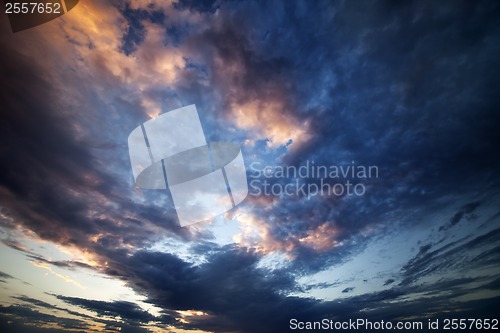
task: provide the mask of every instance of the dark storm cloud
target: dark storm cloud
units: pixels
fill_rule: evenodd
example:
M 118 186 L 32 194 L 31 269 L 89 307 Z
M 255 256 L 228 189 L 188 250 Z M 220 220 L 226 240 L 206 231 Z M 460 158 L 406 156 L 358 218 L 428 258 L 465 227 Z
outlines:
M 76 305 L 85 309 L 93 311 L 102 316 L 114 317 L 118 316 L 127 321 L 145 323 L 158 320 L 148 312 L 141 309 L 137 304 L 125 301 L 116 301 L 110 302 L 100 301 L 57 295 L 58 298 L 70 304 Z
M 384 286 L 387 286 L 395 282 L 395 280 L 393 279 L 389 279 L 384 282 Z
M 498 278 L 493 281 L 492 282 L 485 285 L 484 288 L 495 290 L 500 290 L 500 278 Z
M 307 308 L 316 302 L 297 298 L 288 298 L 281 293 L 292 290 L 295 285 L 292 277 L 286 272 L 264 270 L 256 267 L 259 259 L 258 255 L 240 250 L 232 246 L 223 248 L 207 257 L 207 263 L 195 266 L 167 253 L 141 251 L 132 256 L 114 261 L 122 264 L 114 269 L 128 281 L 130 285 L 148 296 L 148 301 L 164 309 L 195 310 L 207 312 L 209 317 L 201 317 L 187 327 L 224 331 L 238 329 L 247 332 L 271 332 L 275 322 L 285 323 L 287 304 L 295 308 Z
M 313 289 L 322 289 L 329 288 L 335 286 L 337 286 L 341 284 L 341 282 L 335 282 L 333 283 L 324 283 L 310 284 L 303 287 L 303 288 L 305 291 Z
M 95 318 L 69 309 L 56 306 L 51 304 L 25 295 L 20 295 L 22 296 L 17 296 L 13 297 L 13 298 L 35 306 L 50 310 L 57 310 L 62 311 L 74 316 L 80 317 L 83 319 L 90 319 L 95 320 Z
M 492 91 L 498 86 L 495 45 L 490 42 L 498 37 L 498 30 L 491 28 L 497 17 L 498 8 L 490 8 L 491 2 L 475 6 L 465 3 L 446 4 L 433 17 L 427 14 L 433 10 L 424 5 L 388 6 L 386 11 L 380 10 L 385 7 L 374 3 L 372 14 L 368 16 L 366 25 L 356 20 L 356 15 L 369 8 L 349 3 L 338 15 L 339 30 L 351 28 L 351 46 L 360 50 L 347 56 L 351 58 L 347 66 L 337 65 L 337 85 L 331 88 L 331 103 L 328 117 L 313 117 L 313 121 L 320 133 L 312 144 L 319 149 L 307 149 L 307 156 L 317 156 L 326 163 L 329 151 L 341 158 L 373 162 L 381 166 L 381 173 L 386 181 L 410 182 L 418 193 L 408 193 L 401 199 L 410 199 L 409 204 L 422 200 L 417 191 L 449 192 L 451 188 L 459 188 L 477 181 L 475 175 L 481 172 L 487 176 L 498 163 L 492 144 L 499 139 L 495 128 L 499 117 L 492 111 L 499 102 Z M 376 195 L 395 195 L 383 188 Z M 487 21 L 479 27 L 477 21 L 482 19 Z M 465 138 L 455 143 L 452 138 Z M 343 17 L 349 17 L 351 21 L 342 21 Z M 337 40 L 334 32 L 331 41 Z
M 148 333 L 152 332 L 149 329 L 142 327 L 134 325 L 130 325 L 126 323 L 111 321 L 105 322 L 107 321 L 101 321 L 106 324 L 104 330 L 108 332 L 115 332 L 117 331 L 127 333 Z
M 32 261 L 38 263 L 45 263 L 58 267 L 70 269 L 75 270 L 73 269 L 80 268 L 85 268 L 89 269 L 93 268 L 92 266 L 82 262 L 76 261 L 67 260 L 65 261 L 57 261 L 49 260 L 39 255 L 27 255 L 27 259 L 28 258 Z
M 53 305 L 44 301 L 21 295 L 12 298 L 49 311 L 53 310 L 62 311 L 74 316 L 79 317 L 83 320 L 105 324 L 106 330 L 114 331 L 119 330 L 123 332 L 137 332 L 142 333 L 150 332 L 150 330 L 141 326 L 142 322 L 148 322 L 153 320 L 158 324 L 164 325 L 172 322 L 171 317 L 166 315 L 159 318 L 153 316 L 132 303 L 120 301 L 112 302 L 106 302 L 53 295 L 69 304 L 75 305 L 88 310 L 96 312 L 98 316 L 113 317 L 120 317 L 120 321 L 89 316 L 69 309 Z M 10 324 L 11 331 L 21 331 L 21 329 L 33 332 L 29 326 L 39 322 L 39 311 L 18 304 L 9 310 L 5 310 L 5 313 L 23 316 L 25 313 L 30 315 L 24 323 L 20 327 L 16 329 Z M 88 325 L 76 320 L 67 320 L 63 318 L 58 324 L 64 328 L 84 328 Z M 50 323 L 53 317 L 52 315 L 45 317 L 41 314 L 44 323 Z M 72 323 L 78 323 L 73 327 L 68 326 Z
M 158 301 L 171 308 L 189 310 L 195 304 L 197 309 L 214 311 L 234 306 L 245 306 L 245 297 L 252 297 L 266 299 L 273 297 L 273 290 L 277 289 L 285 291 L 294 289 L 294 281 L 286 272 L 272 272 L 255 268 L 260 258 L 257 254 L 247 252 L 230 246 L 222 248 L 207 257 L 208 262 L 195 267 L 172 254 L 165 253 L 140 251 L 127 258 L 123 258 L 116 261 L 125 264 L 121 267 L 116 267 L 117 270 L 128 270 L 122 275 L 132 278 L 129 282 L 145 292 L 153 291 L 149 296 L 152 301 Z
M 2 47 L 0 51 L 2 62 L 0 68 L 1 132 L 0 154 L 2 159 L 0 174 L 2 213 L 10 218 L 0 220 L 7 233 L 20 224 L 35 232 L 42 239 L 65 245 L 74 245 L 96 255 L 97 260 L 105 260 L 108 249 L 122 248 L 126 243 L 141 247 L 155 234 L 146 223 L 153 223 L 173 236 L 177 233 L 183 238 L 191 238 L 190 233 L 175 225 L 174 220 L 165 215 L 165 210 L 158 207 L 131 204 L 127 196 L 131 189 L 122 190 L 122 181 L 111 177 L 99 168 L 100 163 L 92 151 L 96 146 L 94 141 L 87 142 L 77 138 L 71 117 L 61 111 L 57 102 L 60 98 L 41 68 L 34 62 L 10 49 Z M 1 240 L 5 245 L 25 253 L 28 259 L 68 269 L 92 268 L 85 263 L 74 261 L 54 261 L 41 257 L 12 238 Z M 22 315 L 28 324 L 57 322 L 57 316 L 44 316 L 36 311 L 21 307 L 4 308 L 5 313 L 19 321 Z M 134 320 L 134 315 L 140 315 L 137 305 L 117 303 L 115 310 Z M 121 327 L 126 331 L 146 331 L 135 324 L 109 322 L 111 326 Z M 91 218 L 88 213 L 95 209 L 105 212 L 98 218 Z M 50 309 L 49 305 L 23 298 L 25 302 Z M 57 324 L 65 328 L 70 328 L 69 323 L 62 318 Z M 5 324 L 13 330 L 34 330 L 28 327 L 14 327 Z M 114 201 L 116 211 L 106 205 Z M 76 316 L 74 311 L 56 308 Z M 98 235 L 96 241 L 90 239 Z
M 227 114 L 232 102 L 278 98 L 285 104 L 280 114 L 281 120 L 294 119 L 310 122 L 311 140 L 296 149 L 290 149 L 282 160 L 282 164 L 298 166 L 306 160 L 314 160 L 319 166 L 352 162 L 379 166 L 381 177 L 365 182 L 370 188 L 364 197 L 352 200 L 336 199 L 317 201 L 287 199 L 277 201 L 272 210 L 255 208 L 254 213 L 269 221 L 270 233 L 279 239 L 291 234 L 300 235 L 329 219 L 341 232 L 336 240 L 353 240 L 366 227 L 390 228 L 388 221 L 410 209 L 425 207 L 431 211 L 443 205 L 435 200 L 446 194 L 468 193 L 482 187 L 486 196 L 498 189 L 499 180 L 496 171 L 500 166 L 494 143 L 500 141 L 498 126 L 500 119 L 495 111 L 500 103 L 495 92 L 500 85 L 497 56 L 499 49 L 495 41 L 500 35 L 497 27 L 499 7 L 492 2 L 472 4 L 465 2 L 444 3 L 437 8 L 425 3 L 398 5 L 389 2 L 336 3 L 325 2 L 220 3 L 214 23 L 200 34 L 185 34 L 181 42 L 190 46 L 201 62 L 186 72 L 179 90 L 184 96 L 199 99 L 215 90 L 220 92 L 221 106 L 218 113 Z M 296 254 L 307 263 L 315 264 L 315 254 L 298 244 Z M 234 76 L 217 67 L 214 59 L 221 59 L 225 66 L 243 68 Z M 209 89 L 197 80 L 202 76 L 211 82 Z M 449 195 L 447 204 L 452 204 L 456 198 Z M 258 149 L 262 156 L 266 155 L 265 150 Z M 316 262 L 330 263 L 322 258 Z
M 140 252 L 128 258 L 129 262 L 121 268 L 129 270 L 122 276 L 128 276 L 128 282 L 145 293 L 149 301 L 165 309 L 196 309 L 204 312 L 208 315 L 190 317 L 183 327 L 219 331 L 237 330 L 243 332 L 268 332 L 287 331 L 289 318 L 298 318 L 303 321 L 330 318 L 341 321 L 361 317 L 373 320 L 401 320 L 409 316 L 428 320 L 430 313 L 438 313 L 443 309 L 453 309 L 458 317 L 471 316 L 486 316 L 493 311 L 479 302 L 455 302 L 453 298 L 467 295 L 471 286 L 479 283 L 485 286 L 474 288 L 485 291 L 496 283 L 490 279 L 464 278 L 450 279 L 427 284 L 399 285 L 387 290 L 359 295 L 333 301 L 321 301 L 313 299 L 286 296 L 288 290 L 298 290 L 288 270 L 270 271 L 256 267 L 258 256 L 233 247 L 227 247 L 207 257 L 206 263 L 194 266 L 172 255 L 162 253 Z M 422 299 L 416 298 L 410 302 L 408 296 L 424 294 L 433 300 L 429 306 L 429 298 Z M 344 289 L 343 293 L 347 294 L 353 291 L 354 287 Z M 500 298 L 491 299 L 492 304 L 499 304 Z M 387 280 L 386 285 L 391 284 L 395 280 Z
M 94 177 L 98 177 L 101 184 L 112 181 L 103 175 L 97 175 L 93 170 L 93 156 L 75 139 L 71 131 L 71 124 L 55 112 L 54 101 L 58 97 L 50 88 L 50 83 L 41 75 L 43 71 L 23 56 L 3 47 L 1 57 L 4 65 L 1 70 L 2 129 L 1 133 L 2 143 L 1 153 L 3 162 L 0 171 L 2 187 L 8 191 L 1 202 L 15 212 L 35 231 L 44 238 L 60 241 L 66 228 L 62 229 L 55 226 L 63 221 L 71 221 L 71 227 L 76 233 L 97 234 L 99 228 L 93 223 L 88 223 L 83 215 L 86 207 L 86 202 L 69 194 L 69 190 L 83 191 L 92 187 L 83 176 L 89 173 Z M 104 193 L 109 193 L 109 189 L 102 185 L 97 185 L 95 189 Z M 79 241 L 73 238 L 66 241 L 75 243 Z M 14 144 L 18 149 L 10 149 Z
M 445 4 L 439 13 L 431 17 L 427 13 L 432 10 L 424 5 L 390 6 L 383 12 L 381 3 L 362 5 L 349 3 L 337 13 L 337 30 L 332 33 L 331 40 L 335 42 L 337 34 L 352 37 L 349 43 L 339 45 L 338 50 L 349 45 L 355 50 L 347 55 L 350 59 L 345 67 L 331 56 L 337 84 L 331 87 L 331 104 L 327 104 L 329 111 L 321 113 L 321 117 L 311 117 L 318 134 L 304 153 L 295 158 L 312 157 L 327 164 L 331 158 L 363 161 L 379 165 L 384 183 L 388 186 L 408 184 L 407 193 L 399 194 L 381 185 L 373 190 L 379 198 L 399 196 L 399 206 L 408 206 L 426 199 L 422 192 L 437 195 L 468 186 L 477 187 L 477 174 L 484 174 L 489 185 L 499 185 L 492 172 L 500 162 L 494 151 L 494 142 L 498 141 L 498 115 L 493 111 L 498 102 L 493 92 L 498 85 L 497 46 L 491 42 L 500 33 L 491 27 L 497 19 L 498 8 L 491 8 L 491 2 L 475 6 L 465 3 Z M 362 11 L 370 11 L 370 6 L 372 11 L 364 25 L 355 19 Z M 478 20 L 487 20 L 479 27 Z M 465 138 L 453 143 L 455 137 Z M 325 68 L 325 62 L 317 67 Z
M 23 301 L 39 307 L 41 307 L 49 309 L 59 309 L 59 308 L 44 301 L 43 301 L 29 297 L 30 296 L 21 295 L 23 296 L 18 296 L 14 297 L 15 299 Z
M 86 142 L 75 135 L 74 119 L 65 112 L 61 112 L 60 107 L 56 102 L 60 99 L 59 92 L 51 88 L 51 83 L 43 72 L 43 68 L 24 56 L 9 48 L 1 48 L 2 65 L 0 69 L 2 106 L 0 155 L 3 161 L 0 166 L 0 183 L 2 187 L 2 212 L 13 219 L 2 219 L 2 226 L 13 229 L 16 223 L 22 223 L 44 239 L 67 245 L 75 245 L 82 248 L 119 247 L 125 244 L 142 245 L 152 236 L 147 223 L 156 225 L 175 237 L 175 233 L 188 238 L 190 234 L 176 225 L 172 210 L 152 205 L 133 204 L 129 198 L 132 189 L 121 180 L 113 177 L 105 172 L 94 152 L 95 142 Z M 16 248 L 15 240 L 2 240 L 8 246 Z M 89 211 L 103 211 L 99 217 L 92 217 Z M 101 235 L 96 242 L 90 242 L 89 237 Z M 113 202 L 115 209 L 110 209 L 109 204 Z M 22 247 L 17 246 L 18 250 L 25 251 Z
M 348 303 L 356 304 L 361 308 L 368 305 L 371 310 L 369 312 L 363 311 L 358 316 L 372 320 L 385 320 L 390 317 L 393 322 L 396 320 L 406 321 L 410 317 L 414 321 L 421 321 L 425 324 L 428 319 L 441 318 L 464 318 L 475 315 L 483 318 L 490 317 L 495 317 L 495 311 L 492 307 L 496 307 L 500 302 L 500 297 L 494 297 L 480 301 L 450 302 L 450 295 L 438 295 L 442 290 L 436 289 L 434 295 L 429 294 L 432 298 L 432 303 L 427 299 L 417 299 L 411 303 L 397 298 L 405 294 L 410 294 L 409 290 L 389 292 L 382 292 L 371 295 L 369 294 L 357 297 L 353 297 L 347 300 Z M 453 314 L 448 313 L 442 314 L 443 309 L 453 310 Z M 439 331 L 445 332 L 442 328 Z
M 15 322 L 22 322 L 24 327 L 25 330 L 31 332 L 36 332 L 35 327 L 50 324 L 52 323 L 57 325 L 63 329 L 78 329 L 85 330 L 88 326 L 86 323 L 80 320 L 59 317 L 52 315 L 43 313 L 26 306 L 12 305 L 10 306 L 0 306 L 0 315 L 4 320 L 9 319 Z M 7 327 L 11 326 L 8 331 L 12 330 L 12 324 L 8 322 L 7 323 L 3 322 L 3 326 L 7 328 Z M 15 323 L 13 326 L 17 326 Z
M 1 242 L 7 246 L 16 250 L 30 254 L 32 254 L 32 252 L 28 249 L 15 240 L 11 239 L 2 239 Z
M 1 282 L 5 283 L 7 279 L 12 279 L 15 278 L 10 275 L 1 271 L 0 272 L 0 282 Z
M 498 27 L 499 6 L 491 2 L 473 4 L 465 2 L 444 3 L 436 8 L 425 3 L 409 3 L 402 5 L 387 2 L 339 3 L 326 2 L 261 4 L 246 2 L 237 4 L 222 3 L 218 11 L 217 26 L 209 27 L 202 37 L 189 36 L 184 40 L 202 53 L 222 58 L 225 64 L 237 64 L 246 70 L 229 81 L 214 70 L 216 66 L 207 60 L 212 86 L 227 92 L 227 86 L 239 88 L 222 95 L 223 103 L 280 95 L 284 91 L 286 109 L 281 116 L 310 120 L 312 139 L 297 150 L 290 150 L 282 163 L 299 166 L 306 158 L 324 165 L 355 162 L 380 166 L 380 176 L 366 195 L 358 200 L 277 200 L 271 209 L 255 206 L 253 212 L 268 222 L 270 234 L 280 240 L 293 235 L 300 236 L 327 220 L 340 229 L 339 240 L 356 241 L 354 245 L 320 254 L 298 245 L 294 253 L 297 257 L 292 266 L 309 273 L 341 261 L 360 251 L 370 238 L 358 236 L 369 225 L 385 230 L 395 226 L 386 224 L 406 211 L 426 207 L 431 212 L 444 204 L 436 199 L 448 194 L 448 203 L 453 203 L 459 195 L 484 188 L 486 197 L 498 188 L 497 170 L 500 163 L 494 143 L 500 141 L 498 126 L 500 119 L 495 111 L 500 106 L 496 91 L 499 86 L 498 45 L 494 42 L 500 35 Z M 475 258 L 470 258 L 462 265 L 459 259 L 472 248 L 487 256 L 478 266 L 496 259 L 496 253 L 484 249 L 495 242 L 495 232 L 493 234 L 434 250 L 430 244 L 423 247 L 420 254 L 403 268 L 404 285 L 431 274 L 471 264 Z M 464 207 L 449 219 L 451 226 L 478 207 L 473 203 Z M 373 302 L 399 296 L 410 291 L 406 289 L 370 296 Z M 386 287 L 396 280 L 386 280 Z M 460 286 L 470 281 L 458 280 Z M 269 15 L 260 15 L 265 8 Z
M 471 214 L 479 207 L 481 203 L 479 202 L 473 202 L 463 206 L 450 220 L 449 225 L 440 227 L 440 231 L 447 229 L 449 227 L 453 226 L 461 221 L 464 217 L 469 220 L 474 219 L 474 215 Z

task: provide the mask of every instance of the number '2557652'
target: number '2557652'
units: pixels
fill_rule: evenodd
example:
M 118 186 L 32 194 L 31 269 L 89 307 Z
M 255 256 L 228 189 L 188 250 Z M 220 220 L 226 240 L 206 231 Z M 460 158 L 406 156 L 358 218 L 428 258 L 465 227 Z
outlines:
M 28 29 L 46 23 L 63 15 L 72 9 L 77 5 L 78 0 L 44 0 L 24 2 L 4 0 L 4 5 L 5 13 L 8 15 L 11 27 L 13 32 L 16 32 Z

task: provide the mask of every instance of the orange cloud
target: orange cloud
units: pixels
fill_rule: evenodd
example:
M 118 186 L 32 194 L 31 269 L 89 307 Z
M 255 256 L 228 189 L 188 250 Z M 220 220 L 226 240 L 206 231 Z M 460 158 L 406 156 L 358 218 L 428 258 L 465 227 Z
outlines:
M 335 240 L 335 236 L 338 234 L 338 230 L 331 226 L 329 222 L 325 222 L 325 223 L 321 225 L 314 229 L 308 231 L 307 236 L 297 239 L 301 244 L 314 250 L 318 252 L 321 252 L 329 250 L 339 245 L 339 242 Z
M 233 218 L 240 224 L 240 233 L 233 236 L 233 240 L 239 245 L 264 254 L 275 252 L 280 252 L 285 253 L 290 257 L 294 257 L 294 251 L 299 246 L 305 246 L 317 252 L 325 252 L 341 244 L 334 238 L 338 235 L 338 230 L 332 226 L 330 222 L 326 222 L 313 229 L 307 231 L 306 235 L 300 236 L 290 235 L 280 240 L 272 235 L 271 228 L 269 223 L 249 213 L 243 212 Z
M 240 233 L 234 236 L 233 239 L 238 245 L 252 249 L 263 254 L 274 252 L 280 252 L 291 253 L 294 248 L 294 244 L 292 243 L 275 238 L 271 233 L 270 226 L 264 221 L 248 213 L 244 212 L 235 216 L 235 220 L 240 224 Z
M 47 270 L 52 274 L 57 277 L 64 280 L 64 281 L 72 284 L 80 288 L 85 289 L 82 285 L 68 276 L 66 275 L 60 274 L 56 272 L 47 264 L 34 261 L 32 261 L 32 264 L 37 267 Z
M 286 107 L 282 101 L 278 100 L 259 100 L 255 99 L 241 104 L 233 102 L 231 105 L 231 117 L 236 125 L 241 128 L 254 131 L 260 136 L 269 140 L 269 145 L 274 147 L 286 144 L 291 139 L 296 146 L 306 141 L 311 137 L 308 133 L 309 127 L 308 122 L 300 123 L 287 114 Z
M 161 26 L 147 21 L 142 22 L 146 31 L 144 40 L 133 54 L 125 55 L 121 49 L 124 34 L 128 31 L 128 23 L 116 7 L 109 3 L 101 1 L 82 1 L 72 11 L 58 19 L 28 31 L 22 35 L 15 35 L 16 40 L 8 45 L 18 45 L 17 50 L 31 58 L 33 54 L 41 55 L 32 60 L 39 62 L 51 76 L 51 82 L 55 90 L 65 91 L 65 99 L 70 99 L 69 103 L 79 103 L 74 100 L 84 100 L 87 96 L 80 96 L 77 89 L 68 89 L 68 84 L 74 84 L 75 77 L 80 81 L 75 84 L 89 87 L 105 102 L 114 97 L 109 91 L 121 91 L 124 99 L 142 108 L 147 115 L 153 117 L 162 111 L 162 101 L 147 94 L 148 90 L 168 88 L 174 84 L 185 64 L 181 50 L 164 43 L 166 30 Z
M 240 128 L 254 133 L 260 139 L 268 139 L 268 146 L 277 147 L 287 144 L 291 139 L 294 144 L 290 147 L 294 149 L 310 139 L 310 125 L 308 121 L 302 121 L 295 117 L 290 102 L 287 98 L 287 94 L 285 85 L 281 78 L 274 78 L 271 82 L 264 79 L 258 79 L 250 84 L 242 78 L 255 75 L 247 66 L 244 58 L 250 56 L 236 52 L 228 51 L 232 56 L 222 55 L 214 56 L 213 64 L 215 75 L 215 83 L 224 93 L 229 109 L 226 114 L 228 120 Z

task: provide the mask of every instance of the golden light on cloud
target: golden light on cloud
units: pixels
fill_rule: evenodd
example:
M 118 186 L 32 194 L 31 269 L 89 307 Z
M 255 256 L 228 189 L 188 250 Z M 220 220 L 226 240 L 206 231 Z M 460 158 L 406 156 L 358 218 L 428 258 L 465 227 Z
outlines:
M 161 105 L 156 101 L 152 99 L 148 98 L 143 98 L 141 104 L 143 108 L 146 112 L 148 115 L 150 119 L 154 119 L 160 115 L 162 110 L 161 109 Z
M 53 275 L 63 280 L 68 283 L 70 283 L 82 289 L 86 289 L 80 283 L 70 278 L 69 276 L 55 272 L 48 264 L 43 263 L 35 261 L 31 261 L 34 266 L 44 269 L 48 271 Z
M 130 5 L 130 9 L 140 9 L 147 10 L 151 8 L 151 6 L 154 6 L 154 8 L 162 8 L 167 10 L 170 9 L 171 5 L 177 1 L 175 0 L 131 0 L 129 1 Z
M 124 37 L 129 28 L 126 20 L 117 8 L 109 3 L 84 1 L 59 20 L 41 26 L 35 42 L 26 39 L 27 47 L 21 51 L 27 54 L 40 53 L 46 55 L 38 60 L 47 68 L 54 68 L 49 72 L 60 73 L 57 68 L 63 67 L 69 72 L 79 73 L 80 84 L 89 86 L 104 101 L 109 100 L 110 91 L 128 91 L 127 96 L 121 96 L 129 102 L 142 108 L 145 114 L 152 118 L 162 112 L 162 98 L 146 94 L 148 91 L 171 87 L 176 81 L 185 64 L 181 50 L 165 43 L 165 30 L 161 25 L 149 22 L 143 22 L 145 31 L 144 39 L 134 52 L 128 55 L 123 52 L 122 45 Z M 64 90 L 68 90 L 68 79 L 63 75 L 59 78 L 53 77 L 54 84 Z M 137 7 L 147 6 L 146 1 L 136 1 Z M 79 92 L 71 91 L 72 97 L 78 96 Z
M 288 94 L 283 80 L 279 76 L 268 81 L 264 78 L 257 78 L 250 83 L 246 82 L 245 77 L 250 76 L 256 76 L 248 66 L 244 53 L 233 50 L 230 46 L 226 46 L 223 51 L 213 56 L 214 85 L 216 89 L 224 91 L 224 96 L 228 105 L 227 119 L 243 130 L 250 131 L 259 139 L 268 139 L 268 146 L 275 147 L 289 144 L 290 140 L 293 144 L 290 149 L 294 149 L 310 139 L 310 124 L 308 120 L 301 120 L 293 115 L 291 103 L 287 98 Z
M 132 58 L 134 59 L 134 66 L 132 69 L 133 74 L 138 78 L 142 78 L 141 83 L 148 87 L 162 85 L 170 85 L 175 81 L 179 73 L 179 70 L 183 68 L 185 63 L 183 56 L 180 50 L 171 46 L 165 45 L 165 29 L 159 25 L 145 22 L 144 24 L 146 31 L 145 39 L 134 53 Z
M 208 313 L 198 310 L 177 310 L 176 312 L 180 314 L 180 315 L 184 317 L 197 316 L 208 316 Z
M 323 252 L 334 248 L 341 244 L 335 238 L 338 234 L 338 230 L 328 222 L 326 222 L 313 229 L 308 230 L 305 236 L 299 237 L 283 237 L 280 240 L 272 235 L 269 223 L 248 213 L 244 212 L 237 215 L 233 218 L 240 224 L 240 232 L 233 236 L 233 241 L 240 246 L 252 249 L 263 254 L 268 254 L 274 252 L 279 252 L 284 253 L 290 258 L 294 257 L 294 250 L 300 245 L 311 249 L 317 252 Z
M 311 136 L 308 134 L 309 126 L 308 122 L 299 123 L 290 118 L 285 109 L 285 105 L 281 101 L 267 100 L 254 100 L 241 104 L 234 103 L 231 105 L 232 111 L 232 117 L 236 125 L 241 128 L 247 130 L 252 130 L 258 133 L 258 135 L 269 140 L 269 145 L 275 147 L 286 144 L 291 140 L 296 146 L 308 140 Z
M 339 245 L 339 243 L 333 238 L 339 233 L 334 227 L 330 226 L 330 222 L 326 222 L 314 229 L 308 231 L 306 236 L 298 239 L 300 243 L 308 247 L 313 249 L 318 252 L 321 252 L 329 250 Z
M 294 244 L 290 242 L 280 240 L 272 236 L 270 226 L 264 221 L 248 213 L 244 212 L 235 216 L 235 220 L 240 224 L 240 233 L 233 236 L 233 239 L 238 245 L 252 249 L 263 254 L 274 252 L 282 252 L 289 253 L 294 249 Z
M 198 310 L 178 310 L 174 312 L 177 312 L 180 316 L 181 317 L 176 319 L 183 324 L 189 324 L 191 319 L 198 319 L 201 317 L 208 317 L 209 315 L 208 313 Z

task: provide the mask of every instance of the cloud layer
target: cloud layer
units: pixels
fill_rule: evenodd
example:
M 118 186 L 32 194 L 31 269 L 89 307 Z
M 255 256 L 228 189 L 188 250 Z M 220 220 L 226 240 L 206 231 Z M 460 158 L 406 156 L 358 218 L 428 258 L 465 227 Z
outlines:
M 182 1 L 83 2 L 59 19 L 25 32 L 12 34 L 4 21 L 0 27 L 1 141 L 0 192 L 2 243 L 35 265 L 78 272 L 88 270 L 120 280 L 158 310 L 155 314 L 140 304 L 120 299 L 96 300 L 43 290 L 55 303 L 15 293 L 1 300 L 0 328 L 30 332 L 101 329 L 140 332 L 183 329 L 216 332 L 287 332 L 290 318 L 306 320 L 364 318 L 390 320 L 441 318 L 452 310 L 455 316 L 494 317 L 499 303 L 499 158 L 496 147 L 500 139 L 497 90 L 500 86 L 498 4 L 490 0 L 479 3 L 447 1 L 436 4 L 417 2 L 270 2 Z M 134 186 L 127 153 L 127 135 L 141 123 L 173 108 L 196 103 L 208 140 L 240 142 L 247 166 L 257 161 L 263 165 L 297 167 L 310 160 L 319 165 L 377 165 L 380 176 L 365 182 L 366 192 L 363 196 L 249 196 L 242 206 L 224 215 L 220 234 L 216 222 L 180 229 L 169 193 L 142 190 Z M 22 244 L 27 241 L 46 241 L 81 255 L 81 259 L 54 259 Z M 21 283 L 23 276 L 15 276 L 2 265 L 1 285 Z M 292 179 L 270 179 L 271 183 L 284 184 Z M 319 179 L 302 179 L 307 184 L 317 183 Z

